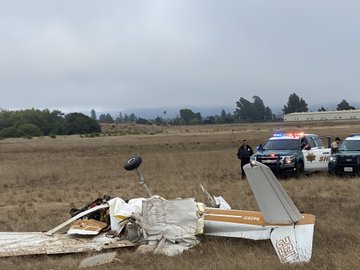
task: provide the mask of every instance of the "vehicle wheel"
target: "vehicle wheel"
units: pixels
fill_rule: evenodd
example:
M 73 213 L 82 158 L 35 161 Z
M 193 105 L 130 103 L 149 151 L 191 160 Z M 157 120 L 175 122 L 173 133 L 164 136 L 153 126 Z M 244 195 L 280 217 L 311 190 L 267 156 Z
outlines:
M 142 161 L 141 157 L 135 157 L 137 156 L 133 157 L 127 160 L 124 165 L 125 170 L 129 170 L 128 171 L 136 169 L 141 165 Z
M 296 166 L 296 170 L 295 175 L 297 177 L 303 176 L 305 172 L 304 169 L 304 164 L 302 162 L 298 162 Z

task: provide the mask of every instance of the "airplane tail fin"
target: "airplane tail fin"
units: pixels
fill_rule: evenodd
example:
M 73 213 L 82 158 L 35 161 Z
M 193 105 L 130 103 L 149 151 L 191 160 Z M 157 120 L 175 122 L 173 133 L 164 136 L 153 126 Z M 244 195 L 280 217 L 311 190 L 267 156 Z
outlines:
M 242 168 L 244 169 L 249 183 L 259 207 L 264 216 L 265 221 L 270 224 L 287 224 L 289 225 L 295 223 L 303 218 L 303 217 L 293 202 L 270 169 L 270 168 L 265 165 L 255 161 L 255 162 L 246 165 Z
M 257 201 L 261 211 L 267 224 L 277 226 L 271 231 L 270 238 L 272 243 L 281 262 L 288 263 L 309 262 L 312 254 L 312 246 L 315 220 L 315 216 L 307 214 L 301 214 L 280 183 L 268 167 L 258 162 L 245 165 L 244 169 L 248 179 L 249 183 Z
M 270 238 L 273 246 L 281 262 L 286 263 L 292 263 L 309 262 L 311 258 L 312 254 L 313 236 L 314 231 L 315 217 L 311 215 L 307 215 L 307 223 L 291 225 L 289 226 L 283 226 L 275 228 L 271 233 Z

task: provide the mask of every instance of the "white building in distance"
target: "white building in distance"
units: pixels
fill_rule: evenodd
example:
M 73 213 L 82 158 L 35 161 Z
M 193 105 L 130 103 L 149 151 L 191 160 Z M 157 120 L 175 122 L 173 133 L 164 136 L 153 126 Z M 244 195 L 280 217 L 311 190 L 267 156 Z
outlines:
M 285 114 L 284 117 L 284 121 L 304 121 L 335 120 L 360 120 L 360 109 L 356 110 L 351 110 L 335 111 L 331 111 L 309 112 L 304 112 Z

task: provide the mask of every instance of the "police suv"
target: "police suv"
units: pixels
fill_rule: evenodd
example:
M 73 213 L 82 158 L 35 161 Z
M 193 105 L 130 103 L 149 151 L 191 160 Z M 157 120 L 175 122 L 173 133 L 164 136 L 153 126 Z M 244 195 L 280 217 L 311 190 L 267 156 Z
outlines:
M 340 174 L 360 174 L 360 134 L 353 134 L 343 140 L 339 147 L 337 151 L 330 156 L 328 167 L 329 173 Z
M 327 171 L 329 158 L 331 153 L 330 144 L 330 137 L 326 137 L 328 142 L 328 148 L 324 148 L 321 138 L 315 134 L 293 133 L 276 133 L 263 144 L 263 145 L 258 148 L 256 153 L 251 156 L 251 160 L 260 162 L 266 165 L 276 174 L 286 174 L 290 173 L 296 175 L 303 174 L 304 172 Z

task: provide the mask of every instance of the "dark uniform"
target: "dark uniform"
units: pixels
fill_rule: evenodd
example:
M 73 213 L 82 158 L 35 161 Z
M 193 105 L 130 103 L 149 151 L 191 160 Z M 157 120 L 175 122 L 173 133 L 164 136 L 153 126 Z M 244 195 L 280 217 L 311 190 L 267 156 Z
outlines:
M 241 161 L 241 166 L 242 178 L 244 178 L 246 177 L 245 173 L 242 167 L 250 162 L 250 156 L 253 155 L 253 150 L 249 144 L 248 146 L 247 140 L 243 140 L 243 144 L 239 147 L 237 154 L 238 157 Z

